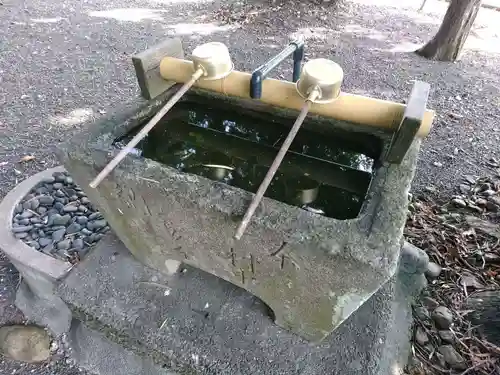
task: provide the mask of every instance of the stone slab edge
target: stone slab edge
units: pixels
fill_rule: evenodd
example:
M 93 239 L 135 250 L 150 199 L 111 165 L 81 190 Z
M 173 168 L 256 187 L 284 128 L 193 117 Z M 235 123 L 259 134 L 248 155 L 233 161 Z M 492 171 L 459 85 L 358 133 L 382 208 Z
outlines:
M 357 314 L 353 316 L 321 345 L 311 344 L 271 323 L 251 296 L 245 297 L 245 291 L 196 269 L 187 270 L 186 276 L 174 279 L 157 273 L 133 259 L 116 238 L 107 235 L 103 242 L 59 285 L 58 294 L 68 303 L 76 319 L 80 320 L 89 328 L 100 332 L 108 339 L 142 357 L 148 357 L 156 364 L 183 374 L 296 374 L 311 375 L 331 373 L 343 368 L 345 374 L 388 374 L 396 368 L 403 368 L 408 357 L 411 319 L 410 305 L 425 284 L 424 270 L 428 259 L 425 253 L 413 247 L 404 249 L 399 264 L 399 272 Z M 201 309 L 208 299 L 216 320 L 205 321 L 191 309 Z M 183 278 L 194 276 L 199 286 L 177 291 Z M 150 276 L 154 281 L 151 286 L 139 286 L 141 281 L 147 281 Z M 169 321 L 162 331 L 157 327 L 165 317 Z M 171 291 L 167 296 L 159 285 L 168 285 Z M 203 359 L 200 364 L 191 356 L 193 352 Z M 125 271 L 119 277 L 117 270 Z M 338 352 L 339 347 L 345 348 L 343 352 Z

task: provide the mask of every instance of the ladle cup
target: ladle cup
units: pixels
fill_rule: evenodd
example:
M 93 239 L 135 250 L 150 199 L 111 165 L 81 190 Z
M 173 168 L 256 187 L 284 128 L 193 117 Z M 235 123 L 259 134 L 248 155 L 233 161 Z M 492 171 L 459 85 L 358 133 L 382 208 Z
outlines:
M 182 85 L 179 89 L 156 114 L 133 138 L 103 169 L 89 185 L 95 189 L 102 181 L 134 148 L 165 115 L 181 98 L 191 87 L 198 79 L 213 80 L 221 79 L 230 74 L 233 69 L 233 65 L 227 48 L 223 43 L 215 42 L 211 42 L 199 46 L 194 49 L 192 54 L 193 68 L 194 72 L 190 80 Z

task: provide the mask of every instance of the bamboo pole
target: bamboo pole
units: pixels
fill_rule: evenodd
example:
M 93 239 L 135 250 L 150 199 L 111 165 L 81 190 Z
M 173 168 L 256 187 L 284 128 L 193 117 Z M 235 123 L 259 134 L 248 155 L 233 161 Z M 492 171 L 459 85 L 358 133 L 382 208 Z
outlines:
M 384 129 L 391 131 L 396 130 L 402 118 L 406 107 L 404 104 L 346 93 L 342 93 L 335 101 L 327 104 L 312 104 L 310 112 L 319 115 L 336 119 Z M 280 107 L 298 110 L 302 108 L 304 101 L 296 91 L 294 83 L 290 82 L 272 79 L 265 79 L 263 83 L 261 102 Z M 214 81 L 202 80 L 197 81 L 193 86 L 228 95 L 250 99 L 249 92 L 251 75 L 244 72 L 234 71 L 223 79 Z M 164 79 L 181 83 L 187 82 L 192 75 L 193 65 L 191 61 L 166 56 L 160 63 L 160 74 Z M 420 139 L 426 137 L 430 130 L 434 116 L 434 111 L 427 109 L 417 135 Z

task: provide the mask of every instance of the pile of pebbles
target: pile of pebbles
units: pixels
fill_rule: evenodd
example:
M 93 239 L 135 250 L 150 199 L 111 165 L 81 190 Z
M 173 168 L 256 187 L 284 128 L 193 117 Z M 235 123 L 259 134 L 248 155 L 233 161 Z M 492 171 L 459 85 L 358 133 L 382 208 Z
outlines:
M 461 354 L 457 347 L 460 343 L 452 329 L 454 317 L 452 311 L 447 307 L 442 305 L 436 300 L 429 296 L 424 295 L 421 299 L 421 305 L 414 308 L 414 316 L 417 321 L 414 330 L 414 341 L 428 353 L 432 353 L 435 362 L 444 370 L 448 368 L 459 371 L 467 369 L 467 361 Z
M 477 179 L 471 176 L 466 175 L 464 178 L 464 183 L 460 184 L 459 188 L 461 194 L 452 197 L 451 202 L 455 207 L 467 209 L 482 214 L 497 214 L 500 210 L 500 183 L 490 178 L 485 178 Z
M 72 177 L 66 172 L 55 172 L 52 177 L 45 178 L 27 194 L 15 208 L 12 224 L 12 231 L 14 236 L 33 248 L 46 254 L 58 259 L 75 263 L 82 259 L 92 246 L 96 244 L 104 235 L 110 229 L 107 222 L 92 204 L 86 195 L 75 183 Z

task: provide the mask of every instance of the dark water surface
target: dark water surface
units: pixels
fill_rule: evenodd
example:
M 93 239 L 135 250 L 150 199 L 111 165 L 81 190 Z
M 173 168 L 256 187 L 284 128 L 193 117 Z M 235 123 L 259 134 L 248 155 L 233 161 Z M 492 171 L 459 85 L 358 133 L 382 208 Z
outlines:
M 136 154 L 162 163 L 187 173 L 192 173 L 255 193 L 288 133 L 293 123 L 281 123 L 270 118 L 265 120 L 255 117 L 250 113 L 241 113 L 216 106 L 202 106 L 193 102 L 183 102 L 176 105 L 137 147 Z M 374 160 L 363 153 L 364 144 L 338 136 L 334 133 L 326 135 L 302 128 L 299 132 L 267 191 L 265 196 L 320 214 L 339 219 L 355 218 L 358 214 L 370 182 Z M 139 130 L 135 129 L 115 142 L 116 147 L 123 147 Z

